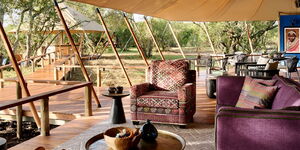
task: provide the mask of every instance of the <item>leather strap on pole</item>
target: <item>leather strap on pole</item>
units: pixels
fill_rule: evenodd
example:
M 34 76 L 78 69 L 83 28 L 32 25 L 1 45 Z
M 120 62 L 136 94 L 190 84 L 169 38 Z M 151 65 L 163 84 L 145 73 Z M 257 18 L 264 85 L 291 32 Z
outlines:
M 55 7 L 56 10 L 58 15 L 60 18 L 61 22 L 64 27 L 64 29 L 70 42 L 75 55 L 77 59 L 79 64 L 81 67 L 82 72 L 87 82 L 91 82 L 90 78 L 89 77 L 86 69 L 80 56 L 80 54 L 78 50 L 72 37 L 68 27 L 67 26 L 66 22 L 63 16 L 56 0 L 53 0 Z M 101 107 L 101 105 L 99 101 L 98 97 L 93 86 L 92 87 L 92 93 L 94 97 L 98 107 Z
M 0 35 L 4 43 L 4 45 L 6 49 L 11 62 L 14 69 L 16 73 L 21 86 L 23 90 L 27 97 L 31 96 L 29 91 L 27 87 L 27 85 L 21 72 L 16 59 L 9 41 L 3 27 L 1 21 L 0 23 Z M 30 102 L 29 105 L 30 105 L 30 109 L 32 113 L 34 119 L 38 127 L 40 128 L 41 126 L 40 118 L 39 117 L 37 111 L 33 102 Z
M 102 24 L 104 29 L 109 41 L 112 48 L 114 52 L 116 57 L 118 60 L 124 74 L 127 80 L 129 85 L 132 86 L 132 84 L 125 69 L 120 57 L 119 56 L 119 55 L 113 42 L 111 37 L 109 33 L 106 25 L 101 14 L 99 9 L 97 8 L 96 7 L 96 11 L 100 20 Z

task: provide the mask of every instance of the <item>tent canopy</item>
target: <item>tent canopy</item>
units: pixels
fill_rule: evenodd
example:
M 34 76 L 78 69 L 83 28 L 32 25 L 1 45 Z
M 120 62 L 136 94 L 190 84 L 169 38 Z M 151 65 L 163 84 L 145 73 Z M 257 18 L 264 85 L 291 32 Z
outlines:
M 99 24 L 97 22 L 93 21 L 84 15 L 72 8 L 68 6 L 63 3 L 59 3 L 59 8 L 60 6 L 63 15 L 69 28 L 71 33 L 89 33 L 100 32 L 104 32 L 104 31 L 103 27 Z M 56 34 L 62 31 L 64 31 L 64 27 L 63 26 L 60 22 L 56 24 L 53 31 L 45 32 L 47 33 L 51 33 Z M 28 31 L 28 25 L 23 25 L 21 28 L 21 32 L 25 32 Z M 13 30 L 9 32 L 16 32 L 16 29 Z
M 104 31 L 103 27 L 99 24 L 97 22 L 93 21 L 84 15 L 72 8 L 68 6 L 63 3 L 60 3 L 59 6 L 61 8 L 62 12 L 63 15 L 70 29 L 70 32 L 73 33 L 85 33 L 100 32 L 104 32 Z M 54 31 L 64 31 L 64 29 L 61 23 L 58 23 L 54 29 Z M 70 27 L 74 26 L 74 28 L 70 28 Z
M 205 22 L 216 21 L 243 21 L 266 20 L 278 20 L 278 16 L 280 12 L 290 14 L 294 14 L 300 12 L 300 9 L 295 7 L 295 0 L 71 0 L 74 1 L 95 5 L 100 7 L 109 8 L 120 10 L 131 13 L 136 13 L 165 19 L 169 20 L 180 21 L 201 21 Z

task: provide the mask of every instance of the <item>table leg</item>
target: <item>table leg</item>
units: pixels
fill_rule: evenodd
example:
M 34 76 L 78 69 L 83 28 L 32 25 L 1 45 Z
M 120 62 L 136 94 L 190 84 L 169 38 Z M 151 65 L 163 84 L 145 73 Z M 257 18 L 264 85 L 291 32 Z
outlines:
M 113 124 L 118 124 L 127 122 L 126 121 L 124 111 L 121 98 L 117 97 L 119 98 L 114 98 L 113 101 L 113 103 L 111 107 L 110 118 L 110 119 Z

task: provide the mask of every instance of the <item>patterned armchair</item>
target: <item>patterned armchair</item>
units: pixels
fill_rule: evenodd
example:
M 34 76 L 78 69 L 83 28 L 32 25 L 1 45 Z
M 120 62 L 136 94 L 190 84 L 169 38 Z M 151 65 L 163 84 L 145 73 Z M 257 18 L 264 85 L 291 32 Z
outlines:
M 189 70 L 189 65 L 187 61 L 181 60 L 169 60 L 167 61 L 153 61 L 149 68 L 147 72 L 147 80 L 150 82 L 137 85 L 131 86 L 131 114 L 133 123 L 136 124 L 147 119 L 149 119 L 154 122 L 161 123 L 174 124 L 179 125 L 183 127 L 188 123 L 193 121 L 193 116 L 195 112 L 196 88 L 196 74 L 195 70 Z

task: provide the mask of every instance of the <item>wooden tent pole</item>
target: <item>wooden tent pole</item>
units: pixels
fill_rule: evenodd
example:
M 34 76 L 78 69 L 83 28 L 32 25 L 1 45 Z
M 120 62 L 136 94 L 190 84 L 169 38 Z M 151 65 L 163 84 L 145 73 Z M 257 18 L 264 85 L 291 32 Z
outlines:
M 91 81 L 89 77 L 86 69 L 81 58 L 78 50 L 76 46 L 69 30 L 66 23 L 64 18 L 62 14 L 60 9 L 56 0 L 53 0 L 55 5 L 55 8 L 59 17 L 60 17 L 61 22 L 64 27 L 64 29 L 71 44 L 73 50 L 77 59 L 79 64 L 80 64 L 82 72 L 87 82 L 89 82 Z M 98 98 L 94 88 L 92 85 L 92 93 L 94 97 L 98 107 L 101 107 L 101 105 Z
M 186 58 L 186 57 L 179 42 L 176 36 L 174 31 L 173 30 L 172 26 L 171 25 L 169 21 L 168 24 L 168 25 L 176 42 L 178 46 L 183 57 Z
M 211 47 L 214 53 L 215 55 L 216 53 L 216 51 L 213 44 L 210 36 L 206 25 L 205 23 L 202 23 L 203 28 L 206 34 Z
M 130 24 L 126 15 L 125 14 L 124 12 L 123 15 L 123 16 L 127 26 L 129 30 L 130 31 L 136 45 L 138 50 L 144 61 L 147 66 L 149 66 L 149 65 L 142 49 L 133 30 L 131 25 Z
M 148 31 L 149 31 L 152 38 L 158 51 L 160 55 L 162 60 L 166 60 L 165 59 L 158 45 L 157 41 L 154 36 L 153 33 L 153 31 L 151 29 L 147 19 L 145 15 L 144 18 Z
M 0 23 L 0 35 L 4 43 L 4 45 L 6 49 L 11 62 L 14 69 L 16 73 L 21 86 L 23 90 L 27 97 L 31 96 L 26 84 L 24 78 L 20 69 L 17 63 L 17 61 L 14 54 L 11 46 L 7 36 L 5 32 L 1 22 Z M 32 113 L 34 119 L 38 127 L 41 127 L 41 124 L 40 119 L 37 113 L 37 111 L 33 102 L 30 102 L 29 105 L 30 105 L 30 109 Z
M 116 57 L 118 60 L 124 74 L 130 86 L 132 86 L 132 84 L 127 73 L 121 60 L 121 58 L 120 58 L 115 46 L 109 33 L 106 25 L 101 14 L 100 10 L 97 8 L 96 7 L 96 11 L 99 18 L 101 22 L 107 36 L 111 46 L 114 52 Z

